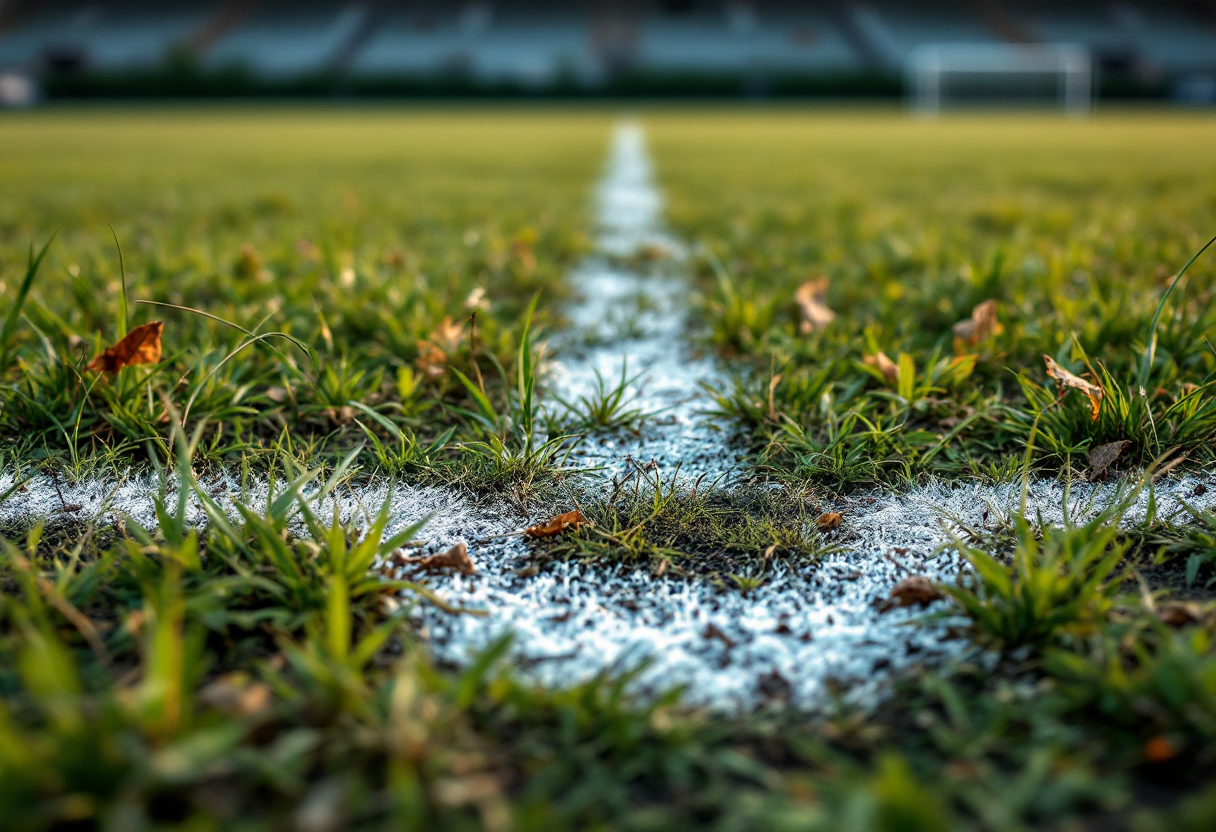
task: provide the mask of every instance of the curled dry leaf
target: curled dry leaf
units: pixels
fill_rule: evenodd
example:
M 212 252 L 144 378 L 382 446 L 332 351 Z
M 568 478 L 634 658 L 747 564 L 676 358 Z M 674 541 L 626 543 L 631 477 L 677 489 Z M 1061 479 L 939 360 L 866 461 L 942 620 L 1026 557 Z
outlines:
M 419 353 L 415 361 L 415 366 L 422 375 L 430 379 L 435 379 L 443 375 L 447 360 L 447 356 L 442 349 L 428 341 L 419 341 L 416 345 Z
M 953 325 L 955 352 L 963 352 L 966 347 L 972 347 L 1000 334 L 1004 329 L 997 319 L 997 304 L 995 300 L 989 299 L 975 306 L 969 319 L 965 319 Z
M 414 364 L 421 373 L 431 380 L 440 377 L 444 372 L 449 356 L 457 351 L 464 339 L 464 321 L 454 322 L 449 316 L 445 316 L 426 340 L 416 342 L 418 354 Z
M 1170 600 L 1158 605 L 1156 611 L 1157 618 L 1168 626 L 1174 628 L 1179 628 L 1204 622 L 1207 616 L 1203 605 L 1193 601 Z
M 200 703 L 207 707 L 213 708 L 229 716 L 242 717 L 253 716 L 266 710 L 271 704 L 272 698 L 270 688 L 264 683 L 251 680 L 245 673 L 231 672 L 220 676 L 201 689 L 198 695 Z
M 944 597 L 942 592 L 926 577 L 914 575 L 904 579 L 894 587 L 889 598 L 882 601 L 877 605 L 880 611 L 885 612 L 893 609 L 906 607 L 914 605 L 924 607 Z
M 728 648 L 733 648 L 736 642 L 731 638 L 722 630 L 710 621 L 703 632 L 703 637 L 707 639 L 716 639 L 722 642 Z
M 1126 448 L 1132 444 L 1130 440 L 1121 440 L 1105 444 L 1092 449 L 1088 452 L 1087 456 L 1090 467 L 1087 477 L 1091 482 L 1101 478 L 1110 467 L 1119 457 Z
M 589 522 L 578 509 L 554 517 L 544 523 L 533 525 L 525 530 L 525 534 L 538 538 L 552 537 L 569 530 L 577 530 L 580 526 Z
M 1145 759 L 1151 763 L 1162 763 L 1170 760 L 1177 756 L 1178 750 L 1169 738 L 1158 734 L 1147 741 L 1144 748 Z
M 833 530 L 837 528 L 841 525 L 843 518 L 841 513 L 837 512 L 826 512 L 818 517 L 816 521 L 817 529 L 821 532 L 825 532 Z
M 409 557 L 397 558 L 398 562 L 414 566 L 425 571 L 437 571 L 447 569 L 451 569 L 466 575 L 476 574 L 476 569 L 468 553 L 466 542 L 461 541 L 444 552 L 428 556 Z
M 880 351 L 874 355 L 867 355 L 863 357 L 863 363 L 878 370 L 882 375 L 888 385 L 895 386 L 899 380 L 899 370 L 898 365 L 883 352 Z
M 429 337 L 429 341 L 437 346 L 449 355 L 457 350 L 464 341 L 464 321 L 453 322 L 451 318 L 445 316 Z
M 824 329 L 837 315 L 826 304 L 825 298 L 830 279 L 822 277 L 804 282 L 795 292 L 795 299 L 801 314 L 801 319 L 799 329 L 802 334 L 807 334 Z
M 93 359 L 85 368 L 90 371 L 113 374 L 126 367 L 145 364 L 154 364 L 160 361 L 162 352 L 161 337 L 163 330 L 163 321 L 155 321 L 135 327 L 126 336 Z
M 1093 420 L 1097 421 L 1104 392 L 1101 387 L 1077 376 L 1061 367 L 1051 356 L 1044 355 L 1048 376 L 1064 389 L 1070 388 L 1080 390 L 1086 395 L 1090 402 Z

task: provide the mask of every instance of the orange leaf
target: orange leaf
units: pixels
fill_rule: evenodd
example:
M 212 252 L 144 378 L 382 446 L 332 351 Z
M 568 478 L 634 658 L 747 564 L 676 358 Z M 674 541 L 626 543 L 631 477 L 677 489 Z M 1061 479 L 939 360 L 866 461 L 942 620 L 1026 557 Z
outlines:
M 826 293 L 829 283 L 827 276 L 805 281 L 795 292 L 795 301 L 800 309 L 801 319 L 799 330 L 803 335 L 824 329 L 837 315 L 826 304 Z
M 1071 388 L 1080 390 L 1086 395 L 1090 402 L 1093 421 L 1097 420 L 1104 392 L 1101 387 L 1077 376 L 1061 367 L 1051 357 L 1044 355 L 1048 376 L 1064 389 Z
M 879 610 L 885 612 L 892 609 L 916 605 L 924 607 L 944 597 L 942 592 L 927 578 L 923 576 L 915 575 L 904 579 L 894 587 L 889 598 L 878 604 Z
M 1145 758 L 1152 763 L 1160 763 L 1165 762 L 1177 756 L 1178 751 L 1168 737 L 1158 735 L 1151 738 L 1145 745 Z
M 816 521 L 817 529 L 821 532 L 825 532 L 833 530 L 837 528 L 841 525 L 843 518 L 841 513 L 835 512 L 828 512 L 819 516 Z
M 437 346 L 449 355 L 457 351 L 464 339 L 464 321 L 454 322 L 446 315 L 429 337 L 430 342 Z
M 867 355 L 863 357 L 863 363 L 878 370 L 882 375 L 888 385 L 893 386 L 897 384 L 899 380 L 899 370 L 898 365 L 887 356 L 884 352 L 880 351 L 874 355 Z
M 461 541 L 443 553 L 427 556 L 397 558 L 398 562 L 414 566 L 425 571 L 436 571 L 444 569 L 452 569 L 466 575 L 476 574 L 476 569 L 468 554 L 467 544 Z
M 588 522 L 578 509 L 551 518 L 547 522 L 529 527 L 524 531 L 527 535 L 538 538 L 552 537 L 571 529 L 577 530 L 580 526 Z
M 436 379 L 443 375 L 447 361 L 447 357 L 443 350 L 429 341 L 418 341 L 416 345 L 418 350 L 418 355 L 415 361 L 415 365 L 420 372 L 429 379 Z
M 161 338 L 164 322 L 155 321 L 135 327 L 126 336 L 93 359 L 85 368 L 90 371 L 114 374 L 125 367 L 159 362 L 162 353 Z
M 970 317 L 953 325 L 952 329 L 955 340 L 955 351 L 959 353 L 964 352 L 964 346 L 974 346 L 987 340 L 1003 332 L 1004 328 L 996 318 L 997 305 L 995 300 L 989 299 L 975 306 Z

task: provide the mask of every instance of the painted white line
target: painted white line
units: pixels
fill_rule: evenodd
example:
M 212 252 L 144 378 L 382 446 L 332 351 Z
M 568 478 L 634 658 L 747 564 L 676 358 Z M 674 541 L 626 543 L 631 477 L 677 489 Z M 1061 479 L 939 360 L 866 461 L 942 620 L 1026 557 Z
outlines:
M 640 693 L 685 685 L 686 701 L 724 711 L 744 711 L 777 699 L 811 711 L 831 707 L 830 680 L 852 682 L 844 700 L 867 708 L 879 703 L 891 674 L 920 663 L 940 663 L 969 648 L 965 642 L 947 640 L 942 626 L 904 626 L 921 613 L 902 609 L 882 615 L 874 607 L 908 571 L 937 580 L 952 581 L 962 567 L 956 556 L 940 552 L 956 522 L 976 529 L 1017 513 L 1021 486 L 929 485 L 906 493 L 858 495 L 839 506 L 846 518 L 834 542 L 848 548 L 811 567 L 777 562 L 764 585 L 749 593 L 718 590 L 704 581 L 652 577 L 644 568 L 573 562 L 551 564 L 533 576 L 518 571 L 529 564 L 530 545 L 517 537 L 469 547 L 478 574 L 434 577 L 431 586 L 456 605 L 483 609 L 486 617 L 453 616 L 425 604 L 416 609 L 415 620 L 437 659 L 461 665 L 506 633 L 515 634 L 511 653 L 521 670 L 543 684 L 566 685 L 647 660 L 635 686 Z M 636 388 L 641 407 L 664 410 L 664 416 L 635 436 L 596 439 L 585 449 L 583 459 L 620 471 L 626 455 L 658 462 L 666 472 L 681 464 L 686 475 L 732 473 L 740 463 L 721 433 L 698 416 L 700 383 L 717 377 L 713 359 L 690 356 L 683 338 L 685 284 L 668 270 L 665 277 L 622 267 L 601 256 L 592 258 L 571 277 L 585 298 L 571 313 L 577 330 L 600 328 L 625 297 L 646 299 L 642 330 L 624 339 L 609 335 L 580 350 L 571 340 L 552 376 L 555 385 L 566 398 L 588 388 L 597 369 L 612 378 L 627 355 L 630 369 L 643 373 Z M 407 486 L 381 480 L 339 490 L 318 504 L 319 516 L 331 517 L 335 503 L 343 520 L 354 521 L 391 499 L 391 532 L 429 516 L 427 552 L 510 532 L 528 523 L 502 507 L 479 507 L 469 496 L 447 488 Z M 39 475 L 0 507 L 0 529 L 27 527 L 35 520 L 111 523 L 124 514 L 148 526 L 156 524 L 151 502 L 158 486 L 153 476 L 113 477 L 74 483 Z M 648 243 L 675 247 L 661 229 L 661 199 L 653 185 L 642 133 L 634 127 L 618 131 L 608 169 L 597 197 L 605 252 L 623 256 Z M 1193 497 L 1202 476 L 1160 482 L 1155 489 L 1157 517 L 1179 513 L 1183 500 L 1199 509 L 1216 509 L 1216 486 Z M 243 485 L 230 474 L 208 478 L 204 487 L 234 515 L 233 499 L 260 508 L 271 498 L 264 480 Z M 1048 524 L 1063 523 L 1064 485 L 1045 480 L 1032 484 L 1027 515 Z M 1081 521 L 1116 499 L 1116 484 L 1079 484 L 1069 494 L 1070 518 Z M 1141 522 L 1151 506 L 1147 492 L 1126 515 L 1125 523 Z M 192 523 L 205 522 L 201 507 L 192 499 L 187 512 Z M 0 472 L 0 494 L 13 485 L 14 471 Z

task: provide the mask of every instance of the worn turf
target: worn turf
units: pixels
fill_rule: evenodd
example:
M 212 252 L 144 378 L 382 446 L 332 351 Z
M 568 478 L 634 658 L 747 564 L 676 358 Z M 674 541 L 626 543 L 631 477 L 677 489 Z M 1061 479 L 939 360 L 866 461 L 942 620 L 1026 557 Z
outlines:
M 1216 227 L 1216 123 L 1206 116 L 1133 112 L 1082 121 L 988 115 L 921 124 L 891 112 L 642 111 L 597 187 L 616 114 L 592 111 L 226 110 L 44 111 L 0 124 L 0 279 L 7 312 L 0 338 L 3 562 L 0 572 L 0 814 L 12 828 L 391 828 L 1204 829 L 1216 808 L 1213 564 L 1211 259 L 1174 278 Z M 131 326 L 165 320 L 163 360 L 102 376 L 85 365 Z M 577 505 L 592 523 L 543 541 L 505 535 Z M 801 332 L 797 287 L 820 276 L 833 319 Z M 476 574 L 430 574 L 418 562 L 464 542 Z M 954 328 L 992 299 L 999 327 Z M 1080 378 L 1072 389 L 1048 378 L 1044 353 Z

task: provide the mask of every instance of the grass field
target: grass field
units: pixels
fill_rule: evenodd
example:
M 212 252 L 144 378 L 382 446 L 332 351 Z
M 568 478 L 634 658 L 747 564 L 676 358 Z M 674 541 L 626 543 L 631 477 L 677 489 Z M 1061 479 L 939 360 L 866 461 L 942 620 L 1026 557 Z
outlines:
M 679 692 L 653 702 L 626 696 L 627 676 L 548 690 L 524 682 L 495 649 L 462 671 L 434 666 L 405 622 L 396 594 L 427 591 L 368 571 L 413 536 L 317 516 L 299 493 L 198 531 L 185 521 L 184 498 L 210 470 L 344 483 L 379 474 L 416 482 L 458 484 L 488 508 L 507 498 L 539 511 L 556 510 L 553 485 L 571 480 L 551 436 L 631 427 L 637 417 L 612 397 L 547 411 L 537 345 L 562 329 L 572 292 L 566 275 L 594 246 L 590 204 L 616 114 L 607 111 L 48 110 L 0 121 L 0 447 L 12 501 L 36 472 L 73 482 L 168 463 L 184 488 L 163 490 L 156 529 L 64 522 L 4 530 L 0 590 L 0 816 L 11 829 L 678 828 L 870 830 L 1206 829 L 1216 812 L 1215 518 L 1204 510 L 1123 524 L 1126 505 L 1057 526 L 1018 516 L 955 532 L 973 574 L 945 590 L 963 634 L 989 657 L 900 679 L 883 709 L 813 719 L 775 707 L 731 719 L 680 705 Z M 780 491 L 739 493 L 729 523 L 707 521 L 705 497 L 673 488 L 669 502 L 587 505 L 604 526 L 616 511 L 630 534 L 574 533 L 554 553 L 649 563 L 663 538 L 696 553 L 743 546 L 762 571 L 773 493 L 834 497 L 913 488 L 927 481 L 1006 483 L 1041 474 L 1069 483 L 1108 477 L 1130 492 L 1185 474 L 1201 484 L 1216 460 L 1216 361 L 1211 250 L 1175 285 L 1174 277 L 1216 232 L 1216 119 L 1165 112 L 1108 113 L 1083 122 L 999 115 L 914 123 L 899 113 L 744 109 L 641 112 L 674 234 L 692 248 L 694 349 L 716 353 L 730 372 L 706 396 L 717 420 L 740 429 L 756 480 Z M 102 348 L 149 320 L 164 320 L 162 361 L 102 375 L 85 367 Z M 820 550 L 818 529 L 778 529 L 790 548 Z M 826 277 L 801 307 L 798 287 Z M 55 233 L 38 270 L 26 265 Z

